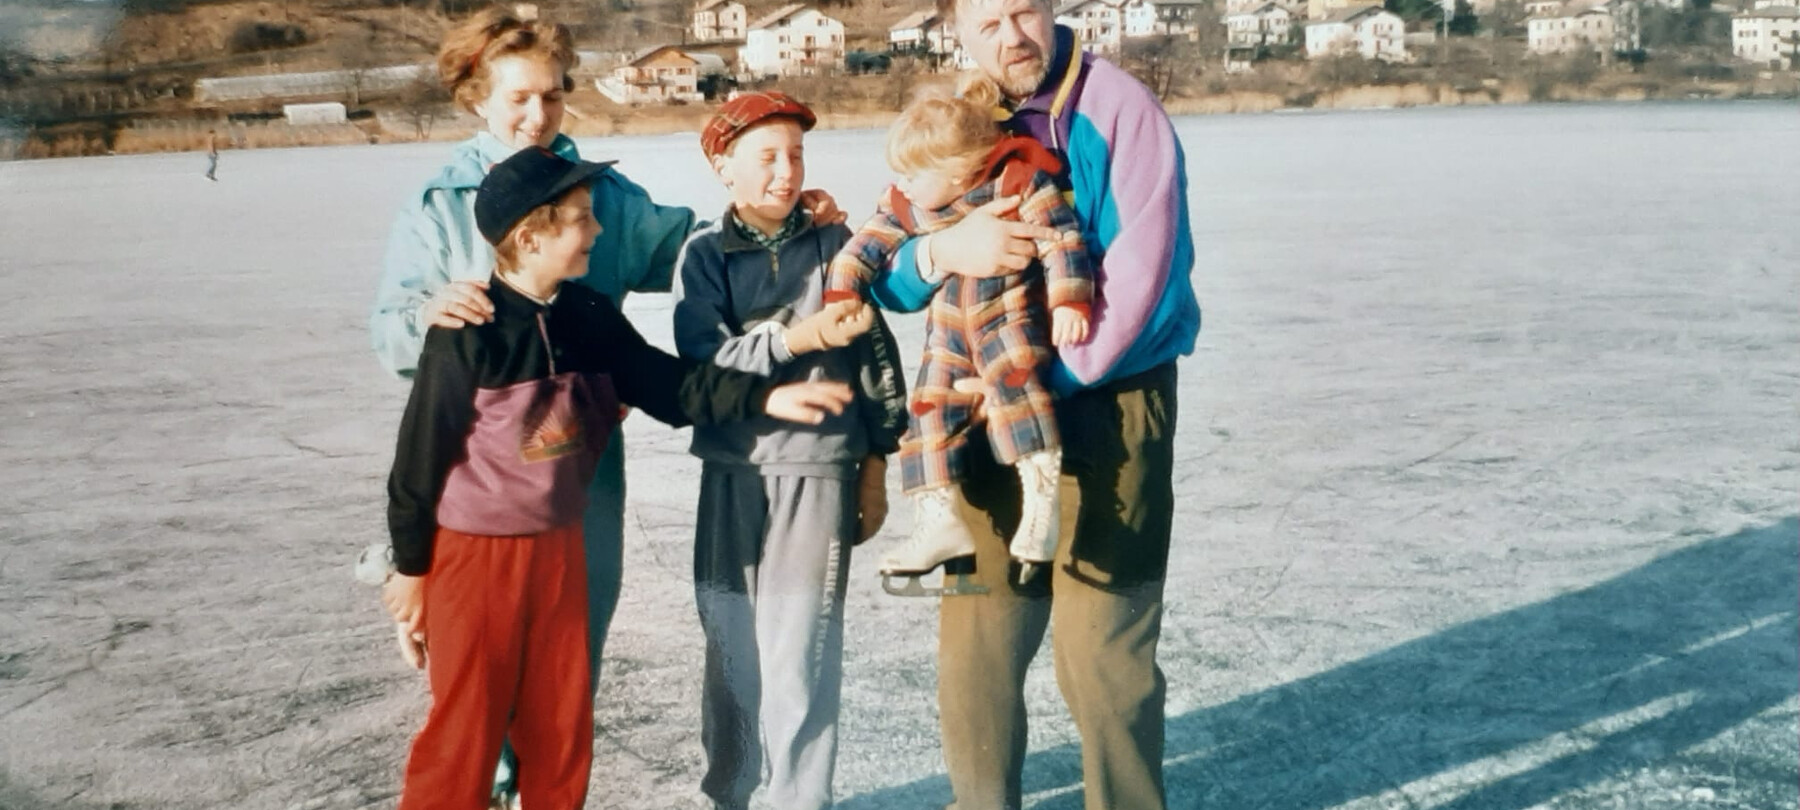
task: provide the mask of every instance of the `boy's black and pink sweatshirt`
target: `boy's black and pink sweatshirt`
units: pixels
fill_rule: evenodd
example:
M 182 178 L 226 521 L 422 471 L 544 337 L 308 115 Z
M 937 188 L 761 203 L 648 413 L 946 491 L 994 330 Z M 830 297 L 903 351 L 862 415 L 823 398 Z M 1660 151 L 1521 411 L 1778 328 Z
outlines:
M 608 298 L 577 284 L 565 284 L 547 305 L 516 291 L 496 276 L 487 287 L 495 308 L 494 321 L 478 326 L 428 330 L 402 423 L 389 484 L 388 519 L 396 569 L 404 575 L 424 575 L 431 567 L 433 540 L 439 526 L 470 534 L 501 536 L 528 535 L 581 521 L 597 461 L 618 422 L 621 402 L 675 427 L 742 420 L 761 413 L 771 384 L 765 377 L 679 359 L 648 344 Z

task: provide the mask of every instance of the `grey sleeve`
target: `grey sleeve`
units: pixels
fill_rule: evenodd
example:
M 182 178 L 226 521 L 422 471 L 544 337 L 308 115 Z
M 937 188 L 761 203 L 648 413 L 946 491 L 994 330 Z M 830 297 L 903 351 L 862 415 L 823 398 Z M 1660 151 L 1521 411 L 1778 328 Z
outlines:
M 723 255 L 707 240 L 697 237 L 685 246 L 676 269 L 680 285 L 673 316 L 676 347 L 681 357 L 696 360 L 709 360 L 716 366 L 768 376 L 793 359 L 783 339 L 784 325 L 766 320 L 745 330 L 731 304 Z

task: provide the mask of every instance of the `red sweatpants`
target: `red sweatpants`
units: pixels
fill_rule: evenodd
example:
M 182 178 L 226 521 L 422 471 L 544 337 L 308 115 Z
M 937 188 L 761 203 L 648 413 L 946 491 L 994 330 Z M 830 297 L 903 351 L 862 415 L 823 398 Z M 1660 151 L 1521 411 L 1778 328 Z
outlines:
M 580 523 L 534 535 L 511 538 L 470 535 L 440 528 L 436 536 L 432 568 L 423 581 L 428 671 L 432 702 L 424 727 L 415 739 L 407 761 L 398 810 L 484 810 L 489 804 L 496 763 L 504 739 L 509 735 L 518 757 L 521 804 L 534 810 L 579 810 L 585 801 L 591 763 L 593 726 L 587 645 L 586 569 Z

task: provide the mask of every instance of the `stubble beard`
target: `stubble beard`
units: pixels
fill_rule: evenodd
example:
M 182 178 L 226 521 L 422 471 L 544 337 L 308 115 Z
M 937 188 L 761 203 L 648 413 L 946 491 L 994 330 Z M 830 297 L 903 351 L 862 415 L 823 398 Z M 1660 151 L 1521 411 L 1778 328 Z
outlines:
M 1002 69 L 1002 76 L 996 78 L 996 82 L 1005 94 L 1014 99 L 1024 99 L 1036 94 L 1046 78 L 1048 66 L 1041 53 L 1029 61 L 1005 65 Z

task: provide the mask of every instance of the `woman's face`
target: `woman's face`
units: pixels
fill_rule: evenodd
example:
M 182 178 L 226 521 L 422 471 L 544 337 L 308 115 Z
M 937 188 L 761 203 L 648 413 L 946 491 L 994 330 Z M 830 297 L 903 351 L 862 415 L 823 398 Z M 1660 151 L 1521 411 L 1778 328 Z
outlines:
M 488 131 L 504 143 L 516 149 L 538 146 L 548 147 L 559 133 L 564 113 L 563 72 L 552 61 L 523 55 L 507 55 L 494 60 L 489 67 L 489 94 L 475 106 L 475 111 L 486 123 Z

